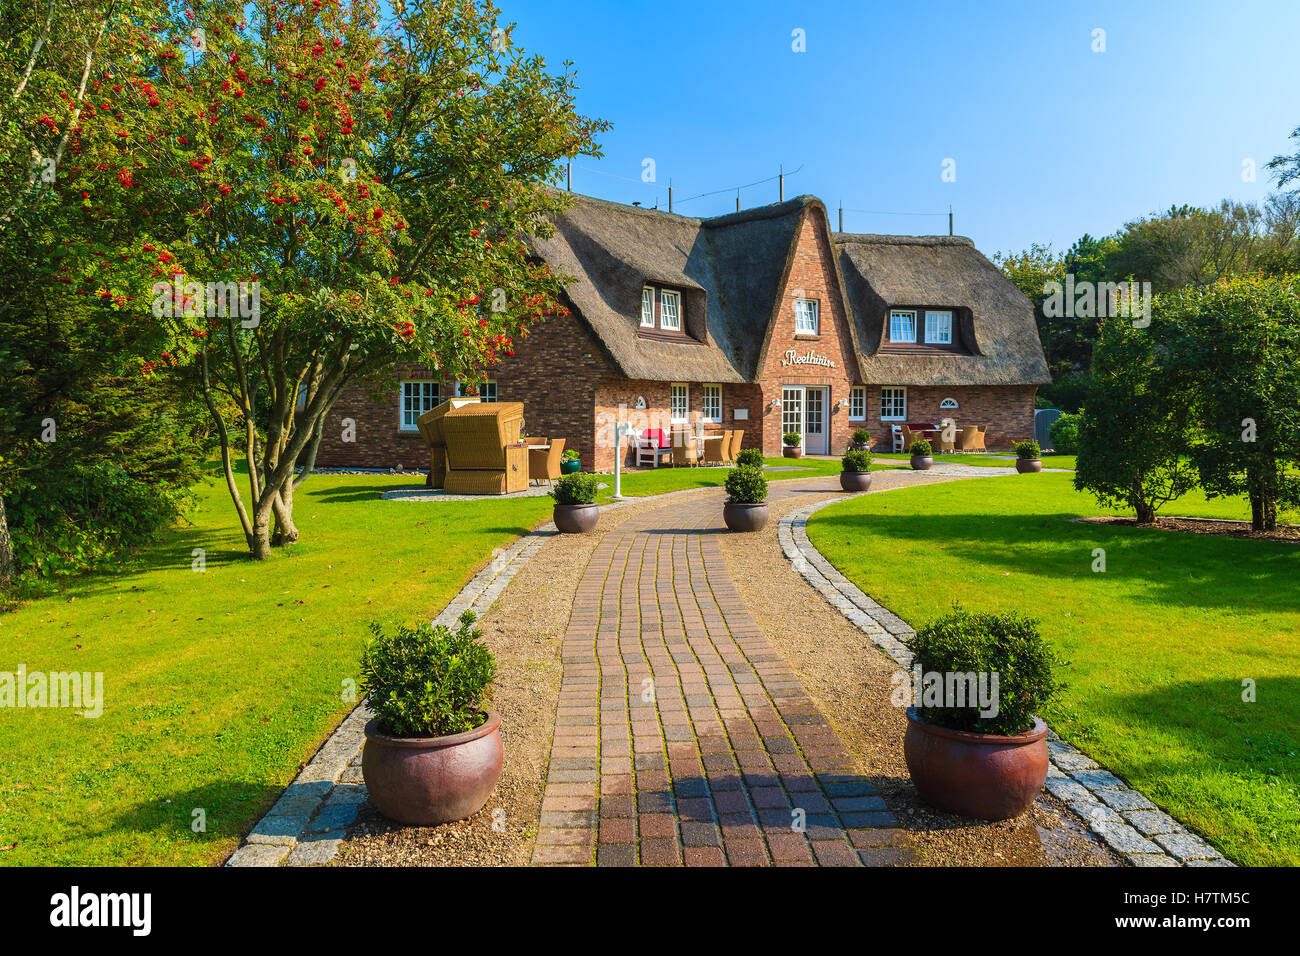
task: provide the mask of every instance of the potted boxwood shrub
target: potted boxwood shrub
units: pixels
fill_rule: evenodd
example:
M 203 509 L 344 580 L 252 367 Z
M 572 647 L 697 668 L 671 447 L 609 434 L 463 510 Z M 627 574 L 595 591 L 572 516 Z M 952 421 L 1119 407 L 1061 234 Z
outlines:
M 578 452 L 574 449 L 568 449 L 563 452 L 561 459 L 561 470 L 562 474 L 570 474 L 577 473 L 580 469 L 580 457 Z
M 870 469 L 872 458 L 870 452 L 855 447 L 847 452 L 842 459 L 842 470 L 840 476 L 840 483 L 843 490 L 847 492 L 867 491 L 871 482 Z
M 1047 776 L 1046 725 L 1035 713 L 1059 691 L 1051 670 L 1058 663 L 1033 620 L 1018 614 L 975 614 L 956 607 L 949 613 L 927 624 L 905 643 L 913 652 L 913 681 L 919 697 L 908 710 L 903 753 L 920 798 L 940 809 L 993 821 L 1014 817 L 1030 807 Z M 966 684 L 966 695 L 947 695 L 952 675 L 974 678 L 979 690 Z
M 855 450 L 865 451 L 870 449 L 871 437 L 869 430 L 863 428 L 859 428 L 854 431 L 852 439 L 852 448 Z
M 765 459 L 761 450 L 756 448 L 743 449 L 737 453 L 735 464 L 755 467 L 761 470 L 765 465 Z
M 1017 455 L 1016 464 L 1016 470 L 1020 473 L 1033 473 L 1042 471 L 1041 450 L 1039 445 L 1035 440 L 1017 442 L 1014 447 Z
M 466 611 L 455 631 L 428 623 L 398 626 L 390 636 L 375 622 L 361 658 L 361 683 L 375 716 L 366 726 L 361 770 L 371 799 L 383 815 L 402 823 L 429 826 L 469 817 L 484 806 L 496 783 L 504 761 L 498 715 L 486 707 L 496 664 L 474 624 L 474 613 Z
M 803 452 L 801 445 L 802 437 L 800 432 L 791 431 L 783 434 L 783 453 L 784 457 L 793 458 L 798 458 L 802 456 Z
M 767 480 L 760 467 L 739 464 L 726 475 L 725 487 L 728 497 L 724 505 L 724 522 L 731 531 L 750 532 L 762 530 L 768 522 Z
M 910 465 L 913 470 L 928 470 L 933 467 L 932 447 L 930 442 L 925 439 L 915 439 L 912 444 L 910 451 Z
M 592 475 L 574 473 L 563 475 L 554 481 L 550 494 L 556 502 L 553 512 L 553 519 L 557 529 L 564 533 L 583 533 L 592 531 L 596 526 L 600 512 L 595 502 L 598 491 L 598 480 Z

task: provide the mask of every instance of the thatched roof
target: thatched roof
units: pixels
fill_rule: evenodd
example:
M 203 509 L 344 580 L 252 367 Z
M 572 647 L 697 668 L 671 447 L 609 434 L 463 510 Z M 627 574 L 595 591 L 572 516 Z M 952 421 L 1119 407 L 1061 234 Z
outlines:
M 859 365 L 866 383 L 909 385 L 987 385 L 1046 384 L 1050 379 L 1030 301 L 967 238 L 943 236 L 911 237 L 837 233 L 833 236 L 862 351 Z M 880 353 L 886 317 L 892 307 L 953 308 L 959 337 L 972 354 Z
M 733 383 L 755 381 L 762 348 L 777 309 L 781 287 L 803 217 L 815 213 L 826 224 L 826 210 L 819 200 L 808 196 L 723 216 L 699 219 L 574 195 L 571 207 L 557 219 L 553 237 L 534 240 L 534 250 L 544 261 L 575 278 L 566 291 L 575 311 L 599 339 L 620 371 L 632 379 Z M 855 318 L 853 335 L 866 381 L 905 384 L 976 384 L 1048 382 L 1029 301 L 964 239 L 833 235 L 849 306 Z M 877 357 L 885 309 L 903 304 L 965 307 L 979 355 Z M 639 334 L 641 289 L 647 281 L 684 289 L 687 341 L 678 342 Z

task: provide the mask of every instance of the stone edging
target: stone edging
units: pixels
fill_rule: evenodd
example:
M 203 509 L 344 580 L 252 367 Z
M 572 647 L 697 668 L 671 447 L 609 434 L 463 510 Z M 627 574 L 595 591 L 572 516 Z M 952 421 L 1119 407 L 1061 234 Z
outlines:
M 1155 806 L 1149 799 L 1049 730 L 1047 743 L 1050 762 L 1046 789 L 1062 801 L 1085 825 L 1132 865 L 1146 867 L 1193 866 L 1233 866 L 1214 847 Z M 806 532 L 808 518 L 822 508 L 856 497 L 848 495 L 797 508 L 781 518 L 777 533 L 783 552 L 803 578 L 905 670 L 911 666 L 911 654 L 901 640 L 916 633 L 910 625 L 865 594 L 829 563 L 811 543 Z
M 295 778 L 268 813 L 257 824 L 224 865 L 234 867 L 269 866 L 304 866 L 329 864 L 335 857 L 347 829 L 368 797 L 360 768 L 365 725 L 372 715 L 363 701 L 349 714 Z M 548 522 L 495 553 L 491 561 L 464 587 L 432 622 L 452 626 L 466 609 L 482 617 L 531 556 L 555 532 L 554 525 Z

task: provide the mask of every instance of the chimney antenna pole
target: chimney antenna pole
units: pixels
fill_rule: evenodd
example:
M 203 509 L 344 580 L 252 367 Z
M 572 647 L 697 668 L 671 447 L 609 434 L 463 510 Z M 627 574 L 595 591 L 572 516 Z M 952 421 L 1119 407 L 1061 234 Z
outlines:
M 740 191 L 738 187 L 736 194 L 736 213 L 741 211 Z
M 839 203 L 838 218 L 838 231 L 842 233 L 843 231 L 843 213 L 842 198 Z
M 779 201 L 784 202 L 784 186 L 783 163 L 779 167 Z
M 671 178 L 668 189 L 668 211 L 673 213 L 673 188 Z
M 572 190 L 572 160 L 570 159 L 567 164 L 566 188 L 570 193 Z
M 949 235 L 950 237 L 954 235 L 953 228 L 953 218 L 952 207 L 950 204 L 949 213 Z

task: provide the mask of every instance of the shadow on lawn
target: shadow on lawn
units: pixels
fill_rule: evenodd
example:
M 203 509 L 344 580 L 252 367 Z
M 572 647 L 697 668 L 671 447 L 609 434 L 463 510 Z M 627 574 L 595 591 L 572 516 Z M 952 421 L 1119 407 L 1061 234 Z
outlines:
M 976 567 L 1074 582 L 1085 601 L 1087 584 L 1128 579 L 1136 584 L 1132 598 L 1182 607 L 1229 608 L 1253 611 L 1300 612 L 1300 590 L 1290 586 L 1300 568 L 1300 550 L 1288 544 L 1108 525 L 1087 525 L 1072 521 L 1073 513 L 1010 515 L 948 511 L 939 515 L 892 511 L 885 513 L 822 513 L 813 519 L 814 534 L 838 543 L 863 535 L 907 542 Z M 1103 575 L 1091 572 L 1096 547 L 1106 551 L 1107 572 Z
M 285 788 L 235 780 L 219 780 L 196 788 L 137 805 L 118 816 L 111 825 L 112 830 L 133 833 L 154 834 L 205 843 L 231 837 L 239 837 L 248 832 L 280 796 Z M 194 832 L 193 827 L 200 818 L 207 829 L 203 832 Z

